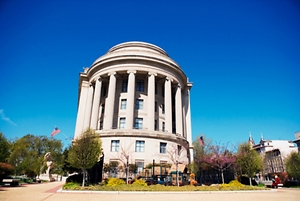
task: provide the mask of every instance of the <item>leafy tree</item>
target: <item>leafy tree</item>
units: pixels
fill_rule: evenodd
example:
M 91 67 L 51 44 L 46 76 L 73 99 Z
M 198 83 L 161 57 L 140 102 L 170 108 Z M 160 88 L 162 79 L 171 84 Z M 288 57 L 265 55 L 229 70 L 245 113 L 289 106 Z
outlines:
M 85 180 L 86 176 L 86 169 L 92 168 L 97 162 L 99 159 L 101 152 L 101 140 L 96 136 L 94 131 L 90 129 L 87 129 L 81 136 L 79 139 L 77 139 L 69 151 L 68 159 L 71 165 L 72 166 L 76 168 L 82 169 L 83 173 L 83 179 L 82 186 L 84 187 Z
M 204 157 L 209 154 L 211 153 L 211 151 L 212 139 L 206 138 L 203 134 L 203 142 L 205 143 L 201 144 L 200 144 L 199 140 L 198 142 L 199 136 L 197 136 L 195 141 L 193 142 L 194 150 L 194 158 L 193 171 L 198 179 L 198 182 L 200 177 L 200 185 L 202 184 L 203 170 L 205 169 L 209 169 L 210 167 L 208 164 L 204 163 Z
M 117 161 L 110 161 L 109 163 L 105 163 L 103 167 L 103 171 L 106 173 L 108 173 L 109 177 L 111 176 L 110 173 L 112 171 L 116 171 L 117 167 L 119 166 L 119 162 Z
M 25 174 L 32 176 L 39 175 L 41 171 L 44 164 L 44 156 L 47 152 L 51 152 L 53 161 L 55 165 L 56 170 L 59 169 L 61 161 L 62 156 L 61 151 L 62 153 L 62 144 L 60 140 L 50 139 L 46 136 L 36 136 L 28 134 L 19 139 L 15 139 L 12 144 L 12 152 L 8 160 L 9 163 L 14 166 L 15 172 L 16 175 Z
M 0 134 L 0 162 L 7 162 L 5 161 L 9 158 L 10 154 L 10 144 L 8 140 L 7 140 L 5 136 L 1 131 Z
M 246 142 L 239 145 L 237 156 L 237 167 L 241 174 L 246 174 L 249 178 L 250 185 L 252 185 L 252 183 L 251 179 L 254 175 L 256 172 L 260 171 L 260 170 L 262 166 L 262 159 L 258 153 Z
M 129 172 L 133 173 L 137 173 L 138 167 L 136 164 L 130 164 L 129 167 Z
M 72 167 L 69 161 L 68 160 L 69 151 L 71 147 L 70 145 L 70 147 L 66 147 L 63 152 L 62 157 L 63 162 L 62 166 L 62 170 L 63 174 L 72 173 L 77 172 L 79 169 L 80 171 L 80 169 Z
M 203 157 L 203 161 L 211 166 L 211 167 L 216 169 L 221 172 L 222 180 L 223 185 L 224 183 L 224 171 L 229 168 L 233 165 L 236 159 L 232 152 L 227 149 L 227 146 L 213 145 L 212 144 L 210 148 L 211 152 Z
M 286 170 L 289 176 L 294 177 L 292 178 L 300 180 L 300 155 L 298 153 L 294 152 L 290 154 L 287 158 L 285 162 L 286 168 Z

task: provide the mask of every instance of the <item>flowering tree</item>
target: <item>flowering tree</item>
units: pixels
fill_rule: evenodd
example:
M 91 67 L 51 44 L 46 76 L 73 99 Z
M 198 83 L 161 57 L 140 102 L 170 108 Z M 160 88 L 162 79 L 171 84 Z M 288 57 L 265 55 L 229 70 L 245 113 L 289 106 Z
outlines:
M 209 154 L 205 155 L 204 155 L 202 160 L 213 168 L 214 168 L 220 171 L 221 173 L 222 179 L 222 183 L 224 183 L 224 176 L 223 172 L 234 164 L 236 158 L 227 148 L 227 146 L 213 145 L 211 145 L 210 148 L 211 152 Z

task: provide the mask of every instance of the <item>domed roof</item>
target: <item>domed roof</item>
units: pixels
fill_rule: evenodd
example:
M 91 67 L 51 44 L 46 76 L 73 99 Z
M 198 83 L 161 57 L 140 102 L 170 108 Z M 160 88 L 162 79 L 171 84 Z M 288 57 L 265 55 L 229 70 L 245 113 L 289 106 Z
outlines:
M 141 58 L 150 58 L 170 63 L 177 68 L 181 69 L 177 63 L 171 59 L 167 53 L 161 48 L 155 45 L 149 43 L 134 41 L 132 42 L 127 42 L 119 44 L 113 47 L 104 55 L 99 58 L 94 62 L 92 66 L 97 65 L 108 60 L 113 59 L 119 58 L 120 59 L 125 59 L 131 57 L 143 59 Z
M 120 51 L 143 51 L 157 53 L 162 55 L 167 56 L 169 57 L 167 53 L 161 48 L 155 45 L 149 43 L 133 41 L 134 42 L 127 42 L 119 44 L 111 48 L 107 53 L 107 54 Z

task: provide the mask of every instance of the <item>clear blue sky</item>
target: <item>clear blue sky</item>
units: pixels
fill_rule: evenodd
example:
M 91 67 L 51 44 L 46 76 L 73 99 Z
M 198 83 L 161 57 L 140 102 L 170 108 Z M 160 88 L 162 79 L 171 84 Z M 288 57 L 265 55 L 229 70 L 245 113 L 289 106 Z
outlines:
M 150 1 L 81 1 L 1 0 L 0 5 L 0 129 L 10 140 L 28 134 L 49 136 L 56 125 L 68 137 L 74 137 L 77 110 L 79 73 L 83 71 L 83 67 L 89 67 L 96 59 L 104 54 L 113 46 L 123 42 L 140 41 L 151 43 L 163 48 L 181 67 L 194 85 L 191 92 L 192 126 L 193 138 L 202 133 L 216 142 L 226 143 L 230 141 L 234 144 L 248 140 L 249 132 L 251 132 L 255 142 L 259 142 L 261 132 L 267 140 L 295 140 L 294 133 L 300 130 L 300 3 L 296 0 L 257 0 L 242 1 L 238 0 L 224 1 L 173 1 L 154 0 Z M 69 144 L 63 135 L 59 134 L 54 137 L 62 140 L 65 145 Z

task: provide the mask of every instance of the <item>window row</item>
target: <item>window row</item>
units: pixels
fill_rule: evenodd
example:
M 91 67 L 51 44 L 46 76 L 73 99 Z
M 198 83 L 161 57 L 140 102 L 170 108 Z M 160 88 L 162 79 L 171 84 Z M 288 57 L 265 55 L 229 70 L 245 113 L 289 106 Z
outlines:
M 143 129 L 143 118 L 135 118 L 135 123 L 134 128 L 137 129 Z M 126 118 L 125 117 L 121 117 L 120 119 L 119 126 L 120 129 L 125 129 L 126 122 Z M 153 129 L 157 131 L 158 129 L 158 122 L 159 121 L 155 120 L 155 124 L 154 126 L 156 127 Z M 162 122 L 162 131 L 165 132 L 165 122 Z
M 138 79 L 136 82 L 136 91 L 140 92 L 144 92 L 144 80 Z M 127 92 L 128 88 L 128 79 L 123 79 L 122 86 L 122 92 Z M 164 98 L 164 93 L 165 89 L 163 84 L 161 87 L 161 90 L 162 94 L 161 94 Z M 157 82 L 155 82 L 155 94 L 157 94 Z
M 145 152 L 145 141 L 139 141 L 137 140 L 135 144 L 135 152 Z M 111 143 L 111 152 L 118 152 L 120 147 L 120 140 L 112 140 Z M 164 154 L 168 153 L 166 151 L 167 143 L 161 142 L 160 141 L 159 152 L 159 153 Z M 178 155 L 180 151 L 181 149 L 181 147 L 180 145 L 180 149 L 179 151 L 179 146 L 178 149 Z
M 139 110 L 143 110 L 143 100 L 140 99 L 136 99 L 135 109 Z M 121 99 L 121 109 L 124 110 L 126 109 L 127 103 L 127 99 Z
M 144 101 L 141 99 L 136 99 L 135 105 L 135 109 L 139 110 L 143 110 Z M 126 109 L 127 103 L 127 99 L 121 99 L 121 109 L 124 110 Z M 165 111 L 165 107 L 163 103 L 162 105 L 162 112 L 164 115 Z M 157 108 L 158 108 L 157 102 L 155 102 L 155 112 L 159 111 L 158 110 Z
M 138 79 L 136 83 L 136 91 L 143 92 L 144 92 L 144 80 L 142 80 Z M 122 92 L 127 92 L 128 84 L 128 79 L 124 79 L 122 83 Z

